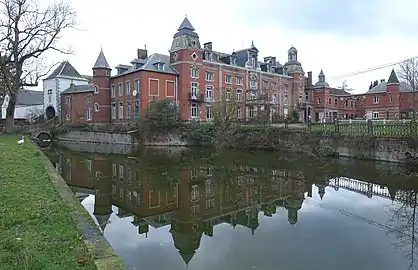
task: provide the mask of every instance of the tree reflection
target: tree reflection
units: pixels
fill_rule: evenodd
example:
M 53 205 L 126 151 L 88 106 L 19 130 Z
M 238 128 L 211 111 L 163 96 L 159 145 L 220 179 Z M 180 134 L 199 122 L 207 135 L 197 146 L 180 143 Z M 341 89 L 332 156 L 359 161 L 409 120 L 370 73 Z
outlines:
M 390 217 L 388 223 L 390 228 L 387 232 L 387 234 L 391 234 L 395 236 L 397 240 L 395 246 L 403 251 L 405 258 L 410 261 L 409 268 L 407 269 L 417 269 L 416 261 L 417 251 L 417 240 L 416 234 L 417 230 L 416 226 L 417 222 L 417 200 L 418 190 L 414 189 L 415 190 L 401 190 L 397 192 L 395 200 L 397 201 L 397 205 L 393 207 L 390 207 Z

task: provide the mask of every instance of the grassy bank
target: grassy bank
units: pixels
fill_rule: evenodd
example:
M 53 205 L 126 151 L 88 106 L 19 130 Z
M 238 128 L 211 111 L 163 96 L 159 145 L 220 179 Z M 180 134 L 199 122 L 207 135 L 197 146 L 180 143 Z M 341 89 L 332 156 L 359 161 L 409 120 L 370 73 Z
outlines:
M 65 204 L 60 198 L 46 172 L 44 165 L 44 158 L 33 145 L 27 142 L 21 146 L 17 144 L 18 136 L 0 135 L 0 162 L 1 166 L 0 173 L 0 269 L 95 269 L 94 265 L 89 258 L 82 237 L 69 213 Z

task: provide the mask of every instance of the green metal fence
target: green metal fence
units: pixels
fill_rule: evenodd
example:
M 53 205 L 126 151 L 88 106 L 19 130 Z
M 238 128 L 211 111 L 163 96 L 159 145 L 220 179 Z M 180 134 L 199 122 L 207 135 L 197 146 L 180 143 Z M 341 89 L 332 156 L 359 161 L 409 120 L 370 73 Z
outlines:
M 413 136 L 418 136 L 418 124 L 415 120 L 396 121 L 374 120 L 364 121 L 366 120 L 347 120 L 341 121 L 342 120 L 331 123 L 310 123 L 309 128 L 312 132 L 325 133 L 334 133 L 343 135 L 374 136 L 392 136 L 396 137 Z

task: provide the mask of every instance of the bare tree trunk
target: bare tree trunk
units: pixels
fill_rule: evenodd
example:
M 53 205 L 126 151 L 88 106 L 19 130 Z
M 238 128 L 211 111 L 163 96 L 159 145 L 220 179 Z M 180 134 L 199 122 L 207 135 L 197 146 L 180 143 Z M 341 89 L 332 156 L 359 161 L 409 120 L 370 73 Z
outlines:
M 14 115 L 16 104 L 16 93 L 15 95 L 14 93 L 9 95 L 9 102 L 8 106 L 6 110 L 5 129 L 5 133 L 9 133 L 13 132 L 14 126 Z

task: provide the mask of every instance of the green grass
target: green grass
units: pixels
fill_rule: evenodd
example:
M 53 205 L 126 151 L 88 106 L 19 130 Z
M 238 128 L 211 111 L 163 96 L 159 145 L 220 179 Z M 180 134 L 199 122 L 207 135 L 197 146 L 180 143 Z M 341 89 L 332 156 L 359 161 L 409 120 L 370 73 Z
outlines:
M 44 164 L 44 157 L 34 146 L 27 142 L 22 145 L 17 144 L 19 136 L 0 135 L 0 162 L 1 166 L 0 173 L 0 269 L 28 269 L 32 270 L 39 269 L 45 270 L 70 269 L 95 269 L 93 262 L 89 258 L 82 236 L 78 230 L 65 204 L 60 198 L 46 172 Z

